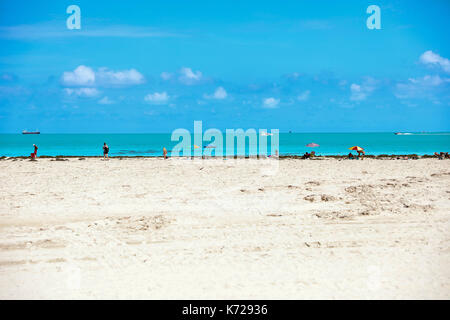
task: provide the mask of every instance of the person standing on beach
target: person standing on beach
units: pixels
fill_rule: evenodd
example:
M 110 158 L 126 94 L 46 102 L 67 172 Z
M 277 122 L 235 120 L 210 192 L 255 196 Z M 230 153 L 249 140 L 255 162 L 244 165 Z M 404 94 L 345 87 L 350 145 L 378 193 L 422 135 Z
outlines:
M 36 160 L 37 153 L 38 147 L 34 144 L 33 143 L 34 149 L 34 153 L 32 153 L 30 154 L 31 158 L 31 160 Z
M 167 159 L 167 150 L 164 146 L 163 148 L 163 153 L 164 159 Z
M 109 148 L 107 144 L 106 143 L 105 141 L 104 144 L 103 149 L 104 159 L 108 159 Z

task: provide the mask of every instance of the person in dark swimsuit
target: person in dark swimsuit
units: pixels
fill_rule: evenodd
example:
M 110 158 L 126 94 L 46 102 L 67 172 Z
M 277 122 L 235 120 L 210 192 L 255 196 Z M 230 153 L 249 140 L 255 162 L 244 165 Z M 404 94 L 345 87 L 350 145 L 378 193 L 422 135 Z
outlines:
M 103 148 L 104 159 L 107 159 L 108 158 L 109 148 L 107 144 L 106 143 L 105 141 Z

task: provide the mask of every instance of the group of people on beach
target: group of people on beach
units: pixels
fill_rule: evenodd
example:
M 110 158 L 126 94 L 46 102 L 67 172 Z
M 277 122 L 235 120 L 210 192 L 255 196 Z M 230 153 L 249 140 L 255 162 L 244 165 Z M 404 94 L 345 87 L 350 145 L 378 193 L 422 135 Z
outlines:
M 315 151 L 310 152 L 312 153 L 307 152 L 300 158 L 302 159 L 309 159 L 314 157 L 315 155 Z
M 348 159 L 351 159 L 352 160 L 356 158 L 357 161 L 360 157 L 362 161 L 364 158 L 365 153 L 364 150 L 357 150 L 357 154 L 358 155 L 354 156 L 351 151 L 348 155 Z
M 365 151 L 363 150 L 357 150 L 357 155 L 354 156 L 351 152 L 347 155 L 348 159 L 357 159 L 357 161 L 360 157 L 362 161 L 364 159 Z M 315 151 L 310 152 L 312 153 L 307 152 L 301 156 L 301 159 L 310 159 L 316 156 L 315 153 Z
M 348 155 L 348 159 L 359 159 L 359 158 L 363 159 L 365 154 L 364 150 L 357 150 L 357 155 L 355 156 L 350 152 Z M 434 155 L 439 159 L 441 160 L 446 159 L 450 159 L 450 157 L 449 152 L 443 152 L 437 153 L 439 152 L 434 152 Z M 103 149 L 103 157 L 105 160 L 109 160 L 108 153 L 109 155 L 109 147 L 106 142 L 104 142 Z M 309 159 L 315 156 L 315 151 L 310 152 L 312 153 L 307 152 L 300 158 L 302 159 Z M 34 152 L 30 154 L 31 160 L 36 160 L 38 147 L 36 146 L 38 145 L 33 144 L 34 150 Z M 167 150 L 164 146 L 163 151 L 163 155 L 164 159 L 167 159 Z M 276 154 L 278 157 L 278 150 L 276 150 Z
M 108 160 L 109 160 L 109 147 L 106 142 L 104 142 L 103 149 L 103 159 Z M 34 152 L 30 154 L 31 160 L 36 160 L 37 153 L 38 147 L 34 144 L 33 143 L 34 148 Z M 164 146 L 163 151 L 164 160 L 165 159 L 167 159 L 167 150 Z
M 441 160 L 446 159 L 450 159 L 450 157 L 449 152 L 442 152 L 438 153 L 436 152 L 433 154 L 437 157 L 439 157 L 437 158 Z

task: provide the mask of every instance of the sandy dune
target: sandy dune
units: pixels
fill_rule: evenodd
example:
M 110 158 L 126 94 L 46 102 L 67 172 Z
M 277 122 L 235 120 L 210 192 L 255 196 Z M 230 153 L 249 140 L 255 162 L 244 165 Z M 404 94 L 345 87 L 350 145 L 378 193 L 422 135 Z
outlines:
M 275 299 L 332 298 L 450 298 L 450 161 L 433 159 L 409 160 L 267 160 L 212 160 L 112 159 L 108 161 L 72 158 L 65 161 L 41 159 L 35 162 L 16 159 L 0 160 L 0 298 L 140 298 L 155 299 L 178 298 L 271 298 Z

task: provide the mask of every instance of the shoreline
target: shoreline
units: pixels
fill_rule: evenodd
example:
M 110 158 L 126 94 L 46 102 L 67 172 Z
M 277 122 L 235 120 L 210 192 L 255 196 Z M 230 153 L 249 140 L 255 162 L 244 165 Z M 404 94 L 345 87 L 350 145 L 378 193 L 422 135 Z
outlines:
M 277 157 L 245 156 L 236 156 L 231 157 L 224 156 L 220 157 L 202 156 L 203 157 L 193 156 L 180 156 L 174 157 L 168 156 L 168 159 L 172 158 L 177 159 L 224 159 L 222 160 L 231 159 L 270 159 L 270 158 L 283 160 L 286 159 L 296 159 L 305 160 L 302 155 L 281 155 Z M 428 154 L 421 155 L 413 154 L 382 154 L 378 155 L 364 155 L 364 158 L 380 160 L 386 160 L 409 157 L 408 159 L 416 160 L 421 159 L 433 159 L 431 158 L 439 159 L 439 156 Z M 83 158 L 104 158 L 100 155 L 96 156 L 88 155 L 59 155 L 53 156 L 43 155 L 41 156 L 37 156 L 37 159 L 53 159 L 76 158 L 82 159 Z M 161 155 L 153 156 L 132 156 L 125 155 L 121 156 L 108 156 L 109 159 L 146 159 L 165 158 Z M 348 155 L 317 155 L 312 158 L 307 160 L 336 159 L 348 159 Z M 15 159 L 24 159 L 22 160 L 30 159 L 30 156 L 0 156 L 0 161 L 3 161 Z M 353 157 L 356 157 L 355 153 Z

